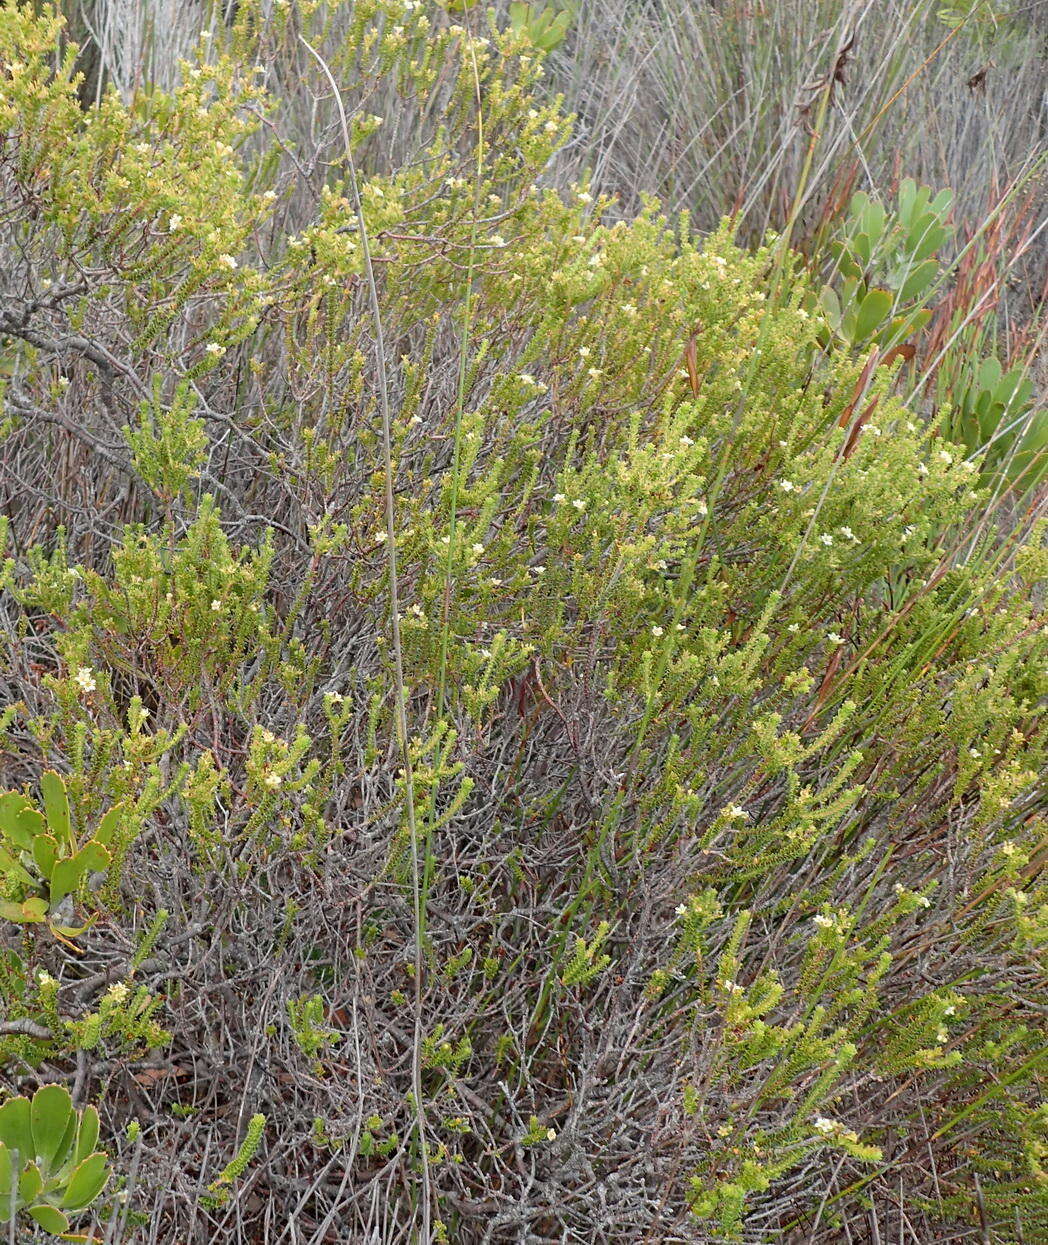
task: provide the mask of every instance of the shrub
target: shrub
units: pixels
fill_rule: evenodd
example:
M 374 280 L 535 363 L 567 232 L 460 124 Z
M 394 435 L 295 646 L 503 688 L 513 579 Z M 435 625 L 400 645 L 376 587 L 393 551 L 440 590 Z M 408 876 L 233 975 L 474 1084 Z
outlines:
M 99 1116 L 92 1106 L 79 1113 L 73 1109 L 68 1090 L 58 1085 L 42 1085 L 30 1099 L 23 1096 L 7 1098 L 0 1107 L 0 1223 L 6 1223 L 23 1209 L 31 1220 L 51 1233 L 65 1233 L 69 1226 L 67 1211 L 77 1212 L 89 1206 L 100 1194 L 109 1177 L 105 1153 L 94 1149 L 99 1133 Z
M 815 1240 L 906 1208 L 931 1233 L 979 1212 L 998 1224 L 1044 1225 L 1041 834 L 1044 525 L 993 511 L 967 454 L 894 392 L 898 368 L 829 333 L 809 271 L 778 235 L 742 249 L 727 222 L 705 239 L 650 200 L 629 220 L 583 183 L 562 194 L 544 179 L 571 122 L 537 93 L 544 60 L 524 25 L 450 15 L 397 0 L 262 12 L 250 3 L 202 45 L 176 85 L 82 107 L 59 22 L 13 5 L 0 18 L 4 292 L 7 543 L 2 599 L 8 647 L 5 782 L 18 789 L 53 767 L 85 828 L 117 805 L 135 826 L 107 870 L 107 912 L 70 946 L 16 930 L 5 949 L 6 1059 L 84 1066 L 82 1091 L 98 1091 L 119 1169 L 135 1175 L 119 1223 L 150 1221 L 155 1239 L 250 1240 L 293 1215 L 299 1232 L 377 1239 L 711 1239 L 804 1229 Z M 304 153 L 284 142 L 307 98 L 315 147 Z M 295 93 L 256 66 L 295 64 Z M 135 1110 L 134 1147 L 115 1127 Z M 132 1100 L 111 1067 L 135 1076 Z

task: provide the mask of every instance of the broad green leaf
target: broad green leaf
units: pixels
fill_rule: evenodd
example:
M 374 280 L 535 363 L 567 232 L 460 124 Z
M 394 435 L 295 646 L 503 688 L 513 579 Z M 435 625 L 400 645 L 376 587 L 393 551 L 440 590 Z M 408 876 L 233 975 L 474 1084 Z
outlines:
M 887 221 L 887 214 L 883 205 L 879 202 L 871 202 L 862 214 L 862 231 L 868 238 L 870 243 L 875 246 L 880 240 L 883 235 Z
M 79 1117 L 77 1112 L 71 1109 L 69 1119 L 63 1137 L 52 1161 L 53 1169 L 75 1166 L 74 1144 L 77 1138 L 79 1123 Z
M 939 264 L 934 260 L 928 260 L 911 269 L 905 277 L 899 290 L 900 299 L 907 302 L 920 296 L 935 280 L 939 273 Z
M 991 356 L 983 361 L 979 366 L 976 373 L 976 382 L 982 390 L 993 390 L 1000 381 L 1002 376 L 1002 370 L 1001 365 L 997 358 Z
M 49 1166 L 55 1162 L 59 1154 L 73 1110 L 69 1092 L 65 1087 L 55 1084 L 40 1086 L 32 1098 L 31 1115 L 35 1154 Z
M 900 223 L 907 229 L 912 219 L 912 215 L 917 193 L 916 182 L 911 178 L 904 178 L 900 185 L 898 195 L 899 213 Z
M 56 771 L 46 771 L 41 777 L 40 783 L 44 807 L 48 823 L 52 832 L 59 843 L 69 845 L 69 851 L 75 847 L 72 835 L 70 809 L 64 781 Z
M 1026 492 L 1042 481 L 1048 471 L 1048 410 L 1037 413 L 1021 440 L 1016 451 L 1007 466 L 1007 479 L 1021 492 Z
M 891 312 L 893 298 L 889 291 L 879 288 L 873 288 L 867 292 L 859 308 L 855 325 L 854 339 L 857 343 L 863 341 L 874 333 Z
M 989 394 L 984 392 L 978 395 L 977 400 L 973 403 L 971 408 L 976 419 L 982 436 L 984 440 L 988 439 L 996 428 L 998 421 L 997 412 Z
M 19 861 L 14 858 L 6 849 L 0 847 L 0 873 L 5 875 L 12 880 L 23 886 L 34 886 L 34 878 L 26 870 Z
M 107 1155 L 103 1152 L 95 1152 L 81 1162 L 73 1172 L 61 1200 L 63 1207 L 72 1210 L 78 1210 L 87 1206 L 97 1197 L 104 1187 L 108 1179 Z
M 43 816 L 20 795 L 16 793 L 9 793 L 0 798 L 0 831 L 10 844 L 22 851 L 30 851 L 34 836 L 44 829 Z
M 110 845 L 117 829 L 121 824 L 127 812 L 127 806 L 122 802 L 113 806 L 102 818 L 93 836 L 94 840 L 106 847 Z
M 940 191 L 930 203 L 930 210 L 941 218 L 945 218 L 953 202 L 953 190 L 947 187 Z
M 43 922 L 47 908 L 47 901 L 34 897 L 22 903 L 18 903 L 10 901 L 0 901 L 0 915 L 11 921 L 22 924 Z
M 45 1203 L 27 1207 L 29 1216 L 46 1231 L 57 1235 L 65 1232 L 69 1226 L 69 1221 L 66 1215 L 55 1207 Z
M 1003 377 L 1000 383 L 995 389 L 995 397 L 1009 413 L 1015 413 L 1026 407 L 1033 395 L 1033 380 L 1020 368 L 1014 368 Z
M 0 1106 L 0 1140 L 11 1150 L 17 1150 L 22 1161 L 34 1157 L 32 1149 L 33 1143 L 30 1100 L 23 1095 L 9 1099 Z
M 32 851 L 33 857 L 40 874 L 45 878 L 50 878 L 54 869 L 59 853 L 58 844 L 53 836 L 49 834 L 40 834 L 34 839 Z
M 946 241 L 947 231 L 937 222 L 935 217 L 929 214 L 920 218 L 908 233 L 907 246 L 913 262 L 921 262 L 936 253 Z
M 852 246 L 855 253 L 861 260 L 864 266 L 869 263 L 872 251 L 872 244 L 871 237 L 864 231 L 853 236 L 852 241 Z
M 14 1167 L 12 1154 L 6 1145 L 0 1142 L 0 1223 L 7 1222 L 10 1206 Z
M 106 868 L 110 861 L 109 852 L 99 843 L 91 840 L 79 852 L 65 860 L 57 862 L 52 872 L 50 891 L 52 907 L 60 903 L 65 896 L 76 891 L 84 877 L 90 873 Z
M 859 218 L 867 208 L 871 201 L 869 195 L 865 192 L 859 191 L 852 195 L 849 205 L 849 212 L 854 218 Z
M 839 329 L 841 322 L 841 307 L 836 293 L 828 286 L 824 286 L 819 296 L 819 300 L 826 319 L 832 328 Z
M 95 1150 L 99 1134 L 99 1116 L 97 1110 L 94 1106 L 89 1105 L 83 1109 L 80 1118 L 79 1128 L 76 1141 L 74 1162 L 78 1164 Z
M 22 1169 L 18 1182 L 19 1195 L 23 1202 L 31 1204 L 43 1188 L 43 1178 L 38 1166 L 35 1162 L 31 1162 Z

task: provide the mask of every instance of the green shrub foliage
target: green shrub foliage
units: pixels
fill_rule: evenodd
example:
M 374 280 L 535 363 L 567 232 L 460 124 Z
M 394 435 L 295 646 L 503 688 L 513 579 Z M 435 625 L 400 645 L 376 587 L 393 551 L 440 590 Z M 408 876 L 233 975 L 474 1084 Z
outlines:
M 106 1153 L 95 1149 L 99 1133 L 99 1116 L 94 1107 L 74 1111 L 68 1089 L 53 1083 L 39 1087 L 31 1099 L 24 1096 L 8 1097 L 0 1107 L 0 1224 L 24 1216 L 50 1233 L 66 1233 L 69 1227 L 68 1212 L 77 1213 L 88 1207 L 101 1193 L 109 1177 Z
M 920 329 L 947 202 L 904 184 L 896 217 L 860 198 L 837 256 L 858 311 L 848 322 L 779 237 L 740 250 L 728 222 L 706 239 L 650 201 L 631 219 L 583 185 L 557 189 L 550 172 L 572 124 L 539 90 L 545 52 L 566 34 L 553 10 L 517 5 L 510 21 L 473 6 L 380 0 L 264 5 L 249 0 L 199 44 L 174 89 L 79 98 L 76 51 L 50 9 L 9 3 L 0 10 L 0 355 L 4 429 L 2 854 L 0 1060 L 23 1076 L 64 1070 L 97 1099 L 128 1200 L 105 1211 L 167 1240 L 257 1240 L 294 1219 L 300 1239 L 437 1240 L 649 1240 L 870 1239 L 870 1216 L 913 1215 L 929 1240 L 982 1217 L 1001 1233 L 1047 1231 L 1043 958 L 1048 928 L 1043 862 L 1044 527 L 968 457 L 986 403 L 973 395 L 955 443 L 899 396 L 887 347 Z M 65 899 L 84 909 L 78 926 L 53 914 Z

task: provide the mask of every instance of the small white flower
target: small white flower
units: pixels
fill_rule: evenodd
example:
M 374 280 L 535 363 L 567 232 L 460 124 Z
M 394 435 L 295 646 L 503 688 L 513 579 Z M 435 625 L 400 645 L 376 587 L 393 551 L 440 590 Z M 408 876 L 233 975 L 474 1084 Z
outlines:
M 223 356 L 226 352 L 226 347 L 218 343 L 210 342 L 205 346 L 205 352 L 217 358 Z
M 565 494 L 557 492 L 559 493 L 554 494 L 552 499 L 554 502 L 559 504 L 564 502 L 567 500 Z
M 849 526 L 842 526 L 840 529 L 842 536 L 855 542 L 857 542 L 857 538 L 852 530 Z
M 937 455 L 940 460 L 949 466 L 953 461 L 952 455 L 946 450 L 940 450 Z
M 838 646 L 844 643 L 844 639 L 837 632 L 829 632 L 827 635 L 827 639 L 833 646 Z
M 231 271 L 236 269 L 238 265 L 236 258 L 228 254 L 222 254 L 218 259 L 219 264 Z
M 579 352 L 580 357 L 584 359 L 589 357 L 591 353 L 591 349 L 587 346 L 583 346 L 579 348 Z
M 477 542 L 472 544 L 471 548 L 474 555 L 481 556 L 484 552 L 484 547 L 482 543 Z
M 682 916 L 686 915 L 689 910 L 687 904 L 683 902 L 676 907 L 675 911 L 677 915 Z
M 631 317 L 635 315 L 637 310 L 635 305 L 628 302 L 620 305 L 620 310 L 627 316 Z
M 792 623 L 787 627 L 787 631 L 794 634 L 798 633 L 800 629 L 799 623 Z
M 732 820 L 749 820 L 749 814 L 741 806 L 735 805 L 731 805 L 726 811 L 725 816 Z
M 778 487 L 784 492 L 789 493 L 795 491 L 795 486 L 790 480 L 783 480 L 779 482 Z
M 919 463 L 917 469 L 919 475 L 923 477 L 929 475 L 929 469 L 923 461 Z
M 593 196 L 587 192 L 581 191 L 577 197 L 579 202 L 585 205 L 587 205 L 593 202 Z
M 598 379 L 603 373 L 603 369 L 595 367 L 589 368 L 587 373 L 591 379 Z
M 697 516 L 704 518 L 708 516 L 709 512 L 708 505 L 705 500 L 701 500 L 697 503 L 696 510 Z
M 183 217 L 177 213 L 172 213 L 169 218 L 168 227 L 170 232 L 174 232 L 179 229 L 183 221 Z
M 388 531 L 384 530 L 377 530 L 374 534 L 374 539 L 377 544 L 382 544 L 388 540 Z
M 506 245 L 505 239 L 500 234 L 492 234 L 489 240 L 492 247 L 500 248 Z
M 823 914 L 818 914 L 813 919 L 815 924 L 822 928 L 831 928 L 835 925 L 833 919 Z
M 833 543 L 833 536 L 829 533 L 822 533 L 819 538 L 820 542 L 827 546 L 831 546 Z
M 546 567 L 540 564 L 531 568 L 533 573 L 537 575 L 541 575 L 545 573 Z
M 980 751 L 974 747 L 970 747 L 968 751 L 970 756 L 974 759 L 979 759 L 982 755 Z
M 212 600 L 210 607 L 212 612 L 220 612 L 222 608 L 222 604 L 220 600 L 214 599 L 216 600 Z
M 651 633 L 655 638 L 659 638 L 663 636 L 664 632 L 663 627 L 655 625 L 651 629 Z
M 45 987 L 54 984 L 57 980 L 44 970 L 40 970 L 37 975 L 37 979 L 40 986 Z
M 75 677 L 75 681 L 84 693 L 89 693 L 95 690 L 97 685 L 91 669 L 85 665 L 79 668 Z
M 571 505 L 580 512 L 585 510 L 587 504 L 585 500 L 580 498 L 572 499 Z
M 129 989 L 126 983 L 119 982 L 113 984 L 108 990 L 106 996 L 111 1001 L 118 1004 L 124 1001 L 129 996 Z
M 603 261 L 603 254 L 598 252 L 590 256 L 587 262 L 589 267 L 599 267 Z
M 282 777 L 274 771 L 267 773 L 263 781 L 265 786 L 271 790 L 276 790 L 282 785 Z
M 814 1126 L 817 1131 L 824 1135 L 828 1135 L 837 1131 L 839 1127 L 837 1122 L 826 1117 L 819 1117 L 814 1121 Z
M 685 435 L 680 437 L 680 445 L 686 448 L 690 447 L 694 445 L 694 441 L 690 437 Z
M 328 698 L 332 704 L 340 704 L 344 703 L 345 698 L 342 693 L 336 691 L 328 693 Z

